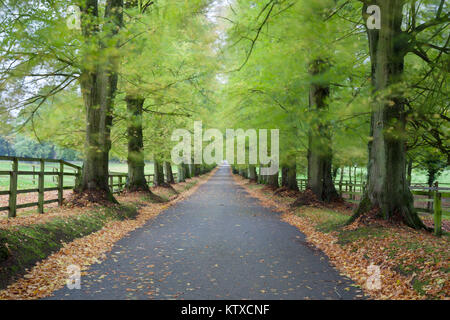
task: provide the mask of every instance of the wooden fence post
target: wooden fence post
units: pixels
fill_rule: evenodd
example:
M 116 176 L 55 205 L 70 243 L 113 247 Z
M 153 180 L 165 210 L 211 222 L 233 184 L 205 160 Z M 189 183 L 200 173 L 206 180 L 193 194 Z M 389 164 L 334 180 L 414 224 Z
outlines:
M 122 191 L 122 185 L 123 179 L 122 178 L 124 177 L 120 176 L 119 177 L 119 191 Z
M 114 190 L 114 185 L 113 187 L 114 181 L 114 177 L 112 176 L 109 177 L 110 190 L 113 194 Z
M 43 212 L 44 214 L 44 190 L 45 174 L 44 176 L 45 168 L 45 162 L 42 158 L 40 161 L 40 168 L 38 184 L 38 213 L 42 214 Z
M 75 189 L 76 189 L 81 185 L 82 181 L 82 168 L 78 168 L 76 171 L 76 175 L 74 180 L 75 184 Z
M 442 216 L 441 197 L 441 193 L 439 193 L 438 186 L 438 182 L 435 183 L 434 198 L 434 232 L 436 236 L 441 236 L 442 234 Z
M 62 206 L 63 202 L 64 183 L 63 181 L 64 173 L 64 163 L 61 159 L 60 161 L 60 171 L 58 177 L 59 177 L 58 182 L 58 202 L 59 206 Z
M 9 200 L 9 208 L 8 217 L 12 218 L 16 217 L 17 209 L 16 211 L 17 199 L 18 175 L 17 173 L 18 171 L 18 159 L 14 158 L 12 166 L 12 170 L 10 173 L 10 179 Z

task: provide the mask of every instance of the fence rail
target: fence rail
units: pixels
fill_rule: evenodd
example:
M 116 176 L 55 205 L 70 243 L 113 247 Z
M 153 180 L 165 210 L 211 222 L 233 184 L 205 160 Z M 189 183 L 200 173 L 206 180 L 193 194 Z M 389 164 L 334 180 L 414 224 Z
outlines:
M 5 191 L 0 191 L 0 195 L 9 195 L 8 206 L 0 207 L 0 211 L 8 211 L 8 217 L 16 217 L 18 209 L 33 207 L 38 207 L 38 213 L 44 213 L 44 205 L 54 203 L 62 204 L 64 199 L 64 190 L 73 189 L 74 186 L 64 186 L 64 177 L 69 176 L 77 178 L 79 176 L 81 168 L 63 160 L 31 158 L 0 156 L 0 161 L 10 161 L 12 166 L 11 170 L 7 171 L 0 171 L 0 176 L 9 176 L 9 190 Z M 18 188 L 19 176 L 32 176 L 35 184 L 35 177 L 38 177 L 38 188 L 22 189 Z M 29 193 L 38 193 L 38 202 L 17 204 L 17 194 L 27 194 Z M 19 170 L 19 162 L 35 163 L 39 163 L 39 171 L 35 171 L 35 166 L 33 166 L 33 171 Z M 56 181 L 57 187 L 45 187 L 45 176 L 51 176 L 57 179 Z M 44 200 L 44 194 L 49 191 L 58 191 L 58 199 Z M 59 168 L 53 168 L 52 172 L 46 171 L 46 163 L 58 164 Z M 76 170 L 76 172 L 65 172 L 65 165 Z
M 64 190 L 73 190 L 78 180 L 81 176 L 81 167 L 70 163 L 63 160 L 19 157 L 0 156 L 0 161 L 10 161 L 12 166 L 11 170 L 6 170 L 0 171 L 0 176 L 9 176 L 9 190 L 0 190 L 0 196 L 4 195 L 8 195 L 8 206 L 0 207 L 0 211 L 8 211 L 8 217 L 13 218 L 17 216 L 17 210 L 25 208 L 38 207 L 38 213 L 44 213 L 44 205 L 54 203 L 58 203 L 58 205 L 62 205 L 64 198 Z M 115 193 L 119 193 L 125 189 L 128 173 L 110 172 L 108 181 L 111 192 Z M 20 176 L 32 176 L 34 185 L 36 175 L 38 178 L 38 184 L 37 188 L 20 189 L 18 188 Z M 17 195 L 22 194 L 28 194 L 31 193 L 38 193 L 38 201 L 34 202 L 17 204 Z M 56 178 L 56 187 L 45 187 L 45 176 Z M 19 162 L 32 163 L 33 171 L 19 170 Z M 58 199 L 44 200 L 45 192 L 58 191 Z M 146 180 L 149 185 L 153 185 L 154 173 L 145 175 Z M 75 184 L 68 186 L 64 186 L 64 177 L 71 177 Z M 59 168 L 52 167 L 52 171 L 45 171 L 46 163 L 58 164 Z M 70 168 L 72 172 L 65 171 L 66 166 Z M 38 171 L 34 170 L 36 166 L 40 167 Z M 177 175 L 175 172 L 173 175 L 176 180 Z
M 425 186 L 422 184 L 414 184 L 409 187 L 414 197 L 415 196 L 427 196 L 427 199 L 415 197 L 414 201 L 423 202 L 429 202 L 431 205 L 426 209 L 418 207 L 414 208 L 420 212 L 425 212 L 433 214 L 435 229 L 435 234 L 439 235 L 442 234 L 442 215 L 443 211 L 442 202 L 443 199 L 450 199 L 450 187 L 443 187 L 440 185 L 448 185 L 450 184 L 436 182 L 433 187 Z M 366 183 L 355 183 L 348 181 L 336 181 L 335 185 L 340 196 L 347 195 L 350 197 L 346 200 L 353 203 L 359 203 L 366 187 Z M 302 191 L 306 189 L 307 183 L 307 179 L 297 179 L 299 188 Z M 359 199 L 358 199 L 354 196 L 359 196 Z

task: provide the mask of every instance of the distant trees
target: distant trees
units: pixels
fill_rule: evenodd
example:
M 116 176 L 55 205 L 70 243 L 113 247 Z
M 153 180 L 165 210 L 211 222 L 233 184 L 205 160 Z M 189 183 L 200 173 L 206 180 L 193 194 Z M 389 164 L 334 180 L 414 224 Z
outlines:
M 0 136 L 0 155 L 24 157 L 34 158 L 63 159 L 69 161 L 78 161 L 82 159 L 82 155 L 78 152 L 74 150 L 62 148 L 53 144 L 47 142 L 39 143 L 32 139 L 22 135 L 17 135 L 8 137 Z

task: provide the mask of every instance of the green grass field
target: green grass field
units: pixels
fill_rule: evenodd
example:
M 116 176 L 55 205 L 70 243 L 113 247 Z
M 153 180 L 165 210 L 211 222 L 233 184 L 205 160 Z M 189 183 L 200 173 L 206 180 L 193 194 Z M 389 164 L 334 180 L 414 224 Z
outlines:
M 29 175 L 24 176 L 19 176 L 18 181 L 18 189 L 30 189 L 38 187 L 38 175 L 33 176 Z M 19 171 L 34 171 L 38 172 L 40 169 L 40 164 L 36 163 L 29 163 L 19 162 Z M 0 175 L 0 190 L 8 190 L 9 188 L 10 179 L 9 175 Z M 45 188 L 57 187 L 57 180 L 56 176 L 45 176 Z M 9 161 L 0 161 L 0 171 L 8 171 L 12 169 L 12 163 Z M 47 172 L 51 172 L 59 170 L 59 165 L 56 163 L 46 163 L 45 170 Z M 70 186 L 74 185 L 74 177 L 70 176 L 64 176 L 64 186 Z M 65 172 L 76 172 L 73 168 L 66 166 L 65 168 Z

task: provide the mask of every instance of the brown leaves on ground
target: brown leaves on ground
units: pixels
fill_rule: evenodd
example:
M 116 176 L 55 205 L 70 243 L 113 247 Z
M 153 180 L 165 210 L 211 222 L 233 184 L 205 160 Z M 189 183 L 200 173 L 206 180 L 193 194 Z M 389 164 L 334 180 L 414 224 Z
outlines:
M 106 258 L 106 253 L 110 251 L 116 242 L 134 230 L 144 225 L 147 221 L 160 213 L 165 209 L 182 200 L 188 197 L 215 172 L 215 170 L 209 174 L 186 182 L 183 186 L 178 186 L 185 191 L 173 201 L 165 203 L 155 203 L 143 202 L 140 195 L 136 193 L 134 196 L 129 195 L 123 199 L 132 203 L 139 203 L 139 214 L 136 218 L 122 221 L 113 221 L 109 223 L 102 229 L 85 237 L 77 239 L 67 244 L 57 252 L 38 263 L 26 274 L 22 278 L 10 285 L 4 290 L 0 291 L 0 299 L 38 299 L 48 296 L 54 291 L 61 288 L 66 284 L 67 275 L 67 267 L 71 265 L 78 265 L 82 268 L 82 272 L 85 272 L 91 264 L 99 263 Z M 83 212 L 86 208 L 82 209 L 78 208 L 77 211 L 73 209 L 67 211 L 73 214 Z M 37 223 L 38 219 L 35 217 L 33 221 Z M 39 218 L 44 218 L 44 215 L 40 215 Z M 58 216 L 56 213 L 53 218 Z
M 293 207 L 310 206 L 315 206 L 319 207 L 323 206 L 323 202 L 318 199 L 311 189 L 307 189 L 304 191 L 300 192 L 296 199 L 291 206 Z
M 278 188 L 274 193 L 274 195 L 276 195 L 286 197 L 297 197 L 299 196 L 301 192 L 300 191 L 290 190 L 286 187 L 280 187 L 282 188 Z
M 73 192 L 70 197 L 67 198 L 65 202 L 66 206 L 71 207 L 89 207 L 101 205 L 107 207 L 113 206 L 117 204 L 111 193 L 109 191 L 101 190 L 87 190 L 80 192 Z
M 422 218 L 422 220 L 425 225 L 430 228 L 434 228 L 434 222 L 432 214 L 430 219 L 429 217 Z M 450 220 L 442 220 L 441 223 L 443 231 L 450 232 Z
M 31 192 L 33 193 L 17 194 L 17 205 L 22 204 L 30 203 L 34 203 L 38 202 L 38 192 Z M 17 217 L 27 215 L 31 212 L 31 213 L 35 213 L 37 211 L 37 207 L 35 208 L 23 208 L 17 210 Z M 44 200 L 51 200 L 58 199 L 58 191 L 48 191 L 44 193 Z M 9 205 L 9 195 L 0 195 L 0 207 L 5 207 Z M 46 210 L 58 207 L 58 203 L 52 203 L 50 204 L 46 204 L 45 207 Z M 8 219 L 8 211 L 0 211 L 0 219 Z M 64 190 L 64 198 L 68 197 L 72 194 L 73 190 Z
M 450 299 L 450 282 L 449 278 L 450 266 L 450 259 L 449 240 L 447 236 L 438 238 L 425 231 L 418 231 L 405 226 L 384 222 L 371 216 L 365 220 L 357 220 L 352 224 L 327 233 L 319 231 L 318 225 L 331 221 L 332 212 L 325 211 L 331 209 L 312 206 L 305 206 L 299 209 L 291 207 L 296 198 L 286 199 L 281 192 L 279 196 L 247 180 L 234 175 L 236 182 L 245 188 L 254 197 L 259 199 L 266 206 L 270 206 L 283 213 L 283 220 L 296 227 L 307 236 L 308 241 L 324 252 L 341 274 L 347 276 L 363 289 L 368 296 L 375 299 Z M 380 267 L 381 289 L 377 290 L 369 290 L 367 283 L 372 274 L 369 268 L 371 264 Z M 342 206 L 337 210 L 332 209 L 335 214 L 351 215 L 351 211 Z
M 26 226 L 36 224 L 40 224 L 48 222 L 56 218 L 64 218 L 84 213 L 83 208 L 78 208 L 60 207 L 58 208 L 51 208 L 49 211 L 42 214 L 35 213 L 31 215 L 27 215 L 19 216 L 15 218 L 4 219 L 0 219 L 0 228 L 5 229 L 18 226 Z

